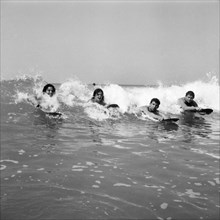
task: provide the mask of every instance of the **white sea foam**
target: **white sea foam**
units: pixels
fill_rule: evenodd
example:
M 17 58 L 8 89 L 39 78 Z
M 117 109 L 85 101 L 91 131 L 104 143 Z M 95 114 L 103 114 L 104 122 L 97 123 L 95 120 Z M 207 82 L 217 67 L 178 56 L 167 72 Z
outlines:
M 5 165 L 0 165 L 0 170 L 2 170 L 6 169 L 7 166 Z
M 96 165 L 93 163 L 88 161 L 87 160 L 86 165 L 91 166 Z
M 111 146 L 119 149 L 130 149 L 130 147 L 126 147 L 119 145 L 116 144 L 116 145 Z
M 195 95 L 195 99 L 201 107 L 207 107 L 212 108 L 217 111 L 219 111 L 219 85 L 217 77 L 207 74 L 207 78 L 202 81 L 200 80 L 183 84 L 184 85 L 174 85 L 166 86 L 161 83 L 155 87 L 134 87 L 126 87 L 115 84 L 112 84 L 101 86 L 104 92 L 105 100 L 108 103 L 116 103 L 119 105 L 122 112 L 128 111 L 130 109 L 135 106 L 139 106 L 148 105 L 151 99 L 155 97 L 159 98 L 161 102 L 160 109 L 166 112 L 179 113 L 179 107 L 177 106 L 177 102 L 178 98 L 183 97 L 188 90 L 194 91 Z M 92 96 L 93 90 L 89 90 L 87 86 L 83 85 L 81 81 L 76 80 L 74 81 L 70 81 L 61 85 L 62 92 L 66 94 L 71 94 L 74 90 L 74 94 L 81 101 L 89 100 Z
M 122 86 L 115 84 L 100 85 L 99 87 L 104 91 L 105 102 L 109 104 L 117 104 L 120 106 L 119 113 L 123 113 L 128 112 L 132 113 L 136 107 L 139 107 L 144 105 L 148 105 L 152 98 L 157 98 L 161 100 L 160 110 L 164 112 L 176 114 L 180 113 L 180 109 L 176 101 L 181 97 L 185 96 L 185 93 L 190 90 L 194 91 L 196 100 L 199 106 L 204 107 L 211 108 L 215 111 L 219 111 L 220 102 L 219 101 L 219 83 L 216 75 L 208 73 L 204 79 L 177 85 L 164 85 L 161 82 L 154 86 Z M 109 118 L 120 117 L 120 114 L 114 115 L 112 116 L 111 112 L 107 109 L 97 105 L 97 106 L 88 104 L 88 100 L 91 99 L 93 92 L 96 87 L 91 87 L 76 78 L 72 78 L 62 83 L 57 89 L 55 96 L 45 98 L 45 102 L 41 103 L 47 107 L 47 105 L 52 105 L 55 111 L 60 107 L 60 102 L 64 103 L 67 106 L 72 107 L 76 105 L 84 107 L 85 112 L 90 117 L 97 120 L 104 120 Z M 41 81 L 37 80 L 34 82 L 33 93 L 38 96 L 42 96 L 42 89 L 45 84 Z M 21 102 L 26 101 L 28 96 L 33 94 L 26 92 L 17 91 L 15 102 Z
M 84 170 L 82 169 L 72 169 L 72 171 L 82 172 Z
M 220 156 L 213 153 L 209 153 L 205 150 L 199 149 L 191 148 L 192 151 L 200 154 L 205 154 L 214 158 L 219 159 L 220 159 Z
M 131 187 L 131 185 L 122 183 L 117 183 L 112 186 L 118 186 Z
M 11 162 L 16 164 L 20 163 L 18 161 L 7 159 L 2 159 L 4 160 L 0 160 L 0 162 Z
M 165 209 L 169 206 L 168 205 L 167 203 L 163 203 L 160 205 L 161 209 Z

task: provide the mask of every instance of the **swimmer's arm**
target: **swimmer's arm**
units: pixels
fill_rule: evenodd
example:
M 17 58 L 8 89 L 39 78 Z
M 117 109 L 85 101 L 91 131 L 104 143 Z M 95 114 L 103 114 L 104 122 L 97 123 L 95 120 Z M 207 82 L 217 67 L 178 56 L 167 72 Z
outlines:
M 166 119 L 170 119 L 170 115 L 168 114 L 163 113 L 160 111 L 159 113 L 159 111 L 156 113 L 158 117 L 159 122 L 160 121 L 162 121 Z
M 86 102 L 89 103 L 93 103 L 93 101 L 94 100 L 90 99 Z
M 40 103 L 38 99 L 34 96 L 29 96 L 27 99 L 27 101 L 36 107 L 40 107 Z
M 155 119 L 160 120 L 158 121 L 162 121 L 167 118 L 165 115 L 158 112 L 154 113 L 151 113 L 151 116 Z
M 163 121 L 164 119 L 164 117 L 159 114 L 157 113 L 159 112 L 156 112 L 152 113 L 154 112 L 149 112 L 149 111 L 145 109 L 146 110 L 142 110 L 141 113 L 142 114 L 146 115 L 148 117 L 153 119 L 157 121 Z
M 140 106 L 142 107 L 138 107 L 133 110 L 133 113 L 137 115 L 137 116 L 141 116 L 143 114 L 147 114 L 148 111 L 147 111 L 145 106 Z

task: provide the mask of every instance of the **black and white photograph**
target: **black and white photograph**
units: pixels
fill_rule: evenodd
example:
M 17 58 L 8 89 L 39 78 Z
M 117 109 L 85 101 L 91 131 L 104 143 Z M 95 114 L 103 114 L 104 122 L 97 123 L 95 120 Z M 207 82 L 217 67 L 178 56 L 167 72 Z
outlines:
M 0 166 L 1 220 L 134 220 L 218 220 L 220 216 L 220 200 L 219 196 L 220 174 L 220 92 L 219 73 L 220 51 L 220 0 L 0 0 L 0 45 L 1 51 L 0 62 L 1 92 L 0 109 L 1 117 Z

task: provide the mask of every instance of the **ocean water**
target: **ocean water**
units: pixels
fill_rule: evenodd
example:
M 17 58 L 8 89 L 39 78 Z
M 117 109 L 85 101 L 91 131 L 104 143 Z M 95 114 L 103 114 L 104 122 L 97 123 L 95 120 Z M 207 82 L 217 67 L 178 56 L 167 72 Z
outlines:
M 219 163 L 220 159 L 219 150 L 220 125 L 219 102 L 219 82 L 215 76 L 181 85 L 165 85 L 161 84 L 154 86 L 131 86 L 111 84 L 94 86 L 85 84 L 77 79 L 68 80 L 61 84 L 55 84 L 57 91 L 56 96 L 61 102 L 54 101 L 54 107 L 64 115 L 60 118 L 50 117 L 35 108 L 26 101 L 28 95 L 39 94 L 46 83 L 41 77 L 24 76 L 14 79 L 1 81 L 1 158 L 0 162 L 1 178 L 1 219 L 103 219 L 219 219 L 219 173 Z M 181 119 L 175 123 L 161 123 L 137 117 L 131 113 L 136 106 L 146 105 L 154 96 L 161 100 L 160 111 L 171 113 Z M 182 115 L 176 102 L 179 97 L 183 97 L 188 90 L 193 90 L 196 95 L 195 99 L 200 106 L 212 108 L 214 112 L 209 115 Z M 121 107 L 119 112 L 109 111 L 100 106 L 89 105 L 87 101 L 91 98 L 93 90 L 98 87 L 103 89 L 106 103 L 116 103 Z

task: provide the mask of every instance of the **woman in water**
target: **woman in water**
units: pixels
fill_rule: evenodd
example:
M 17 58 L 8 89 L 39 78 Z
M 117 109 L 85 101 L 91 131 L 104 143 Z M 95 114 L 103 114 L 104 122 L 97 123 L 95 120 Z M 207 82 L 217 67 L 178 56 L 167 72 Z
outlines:
M 59 104 L 58 103 L 57 97 L 54 97 L 55 93 L 56 93 L 56 89 L 55 89 L 54 85 L 50 84 L 46 84 L 48 85 L 45 85 L 42 91 L 42 95 L 38 96 L 32 96 L 27 98 L 28 103 L 29 102 L 36 107 L 40 108 L 45 111 L 51 112 L 56 110 Z
M 93 98 L 92 96 L 91 100 L 93 103 L 97 103 L 104 106 L 107 104 L 104 102 L 104 93 L 102 89 L 98 88 L 96 89 L 95 89 L 93 93 Z
M 102 89 L 98 88 L 94 90 L 93 95 L 93 96 L 90 101 L 94 103 L 97 103 L 109 109 L 113 109 L 110 111 L 114 111 L 112 110 L 117 109 L 120 107 L 116 104 L 109 104 L 107 105 L 104 100 L 104 93 Z

